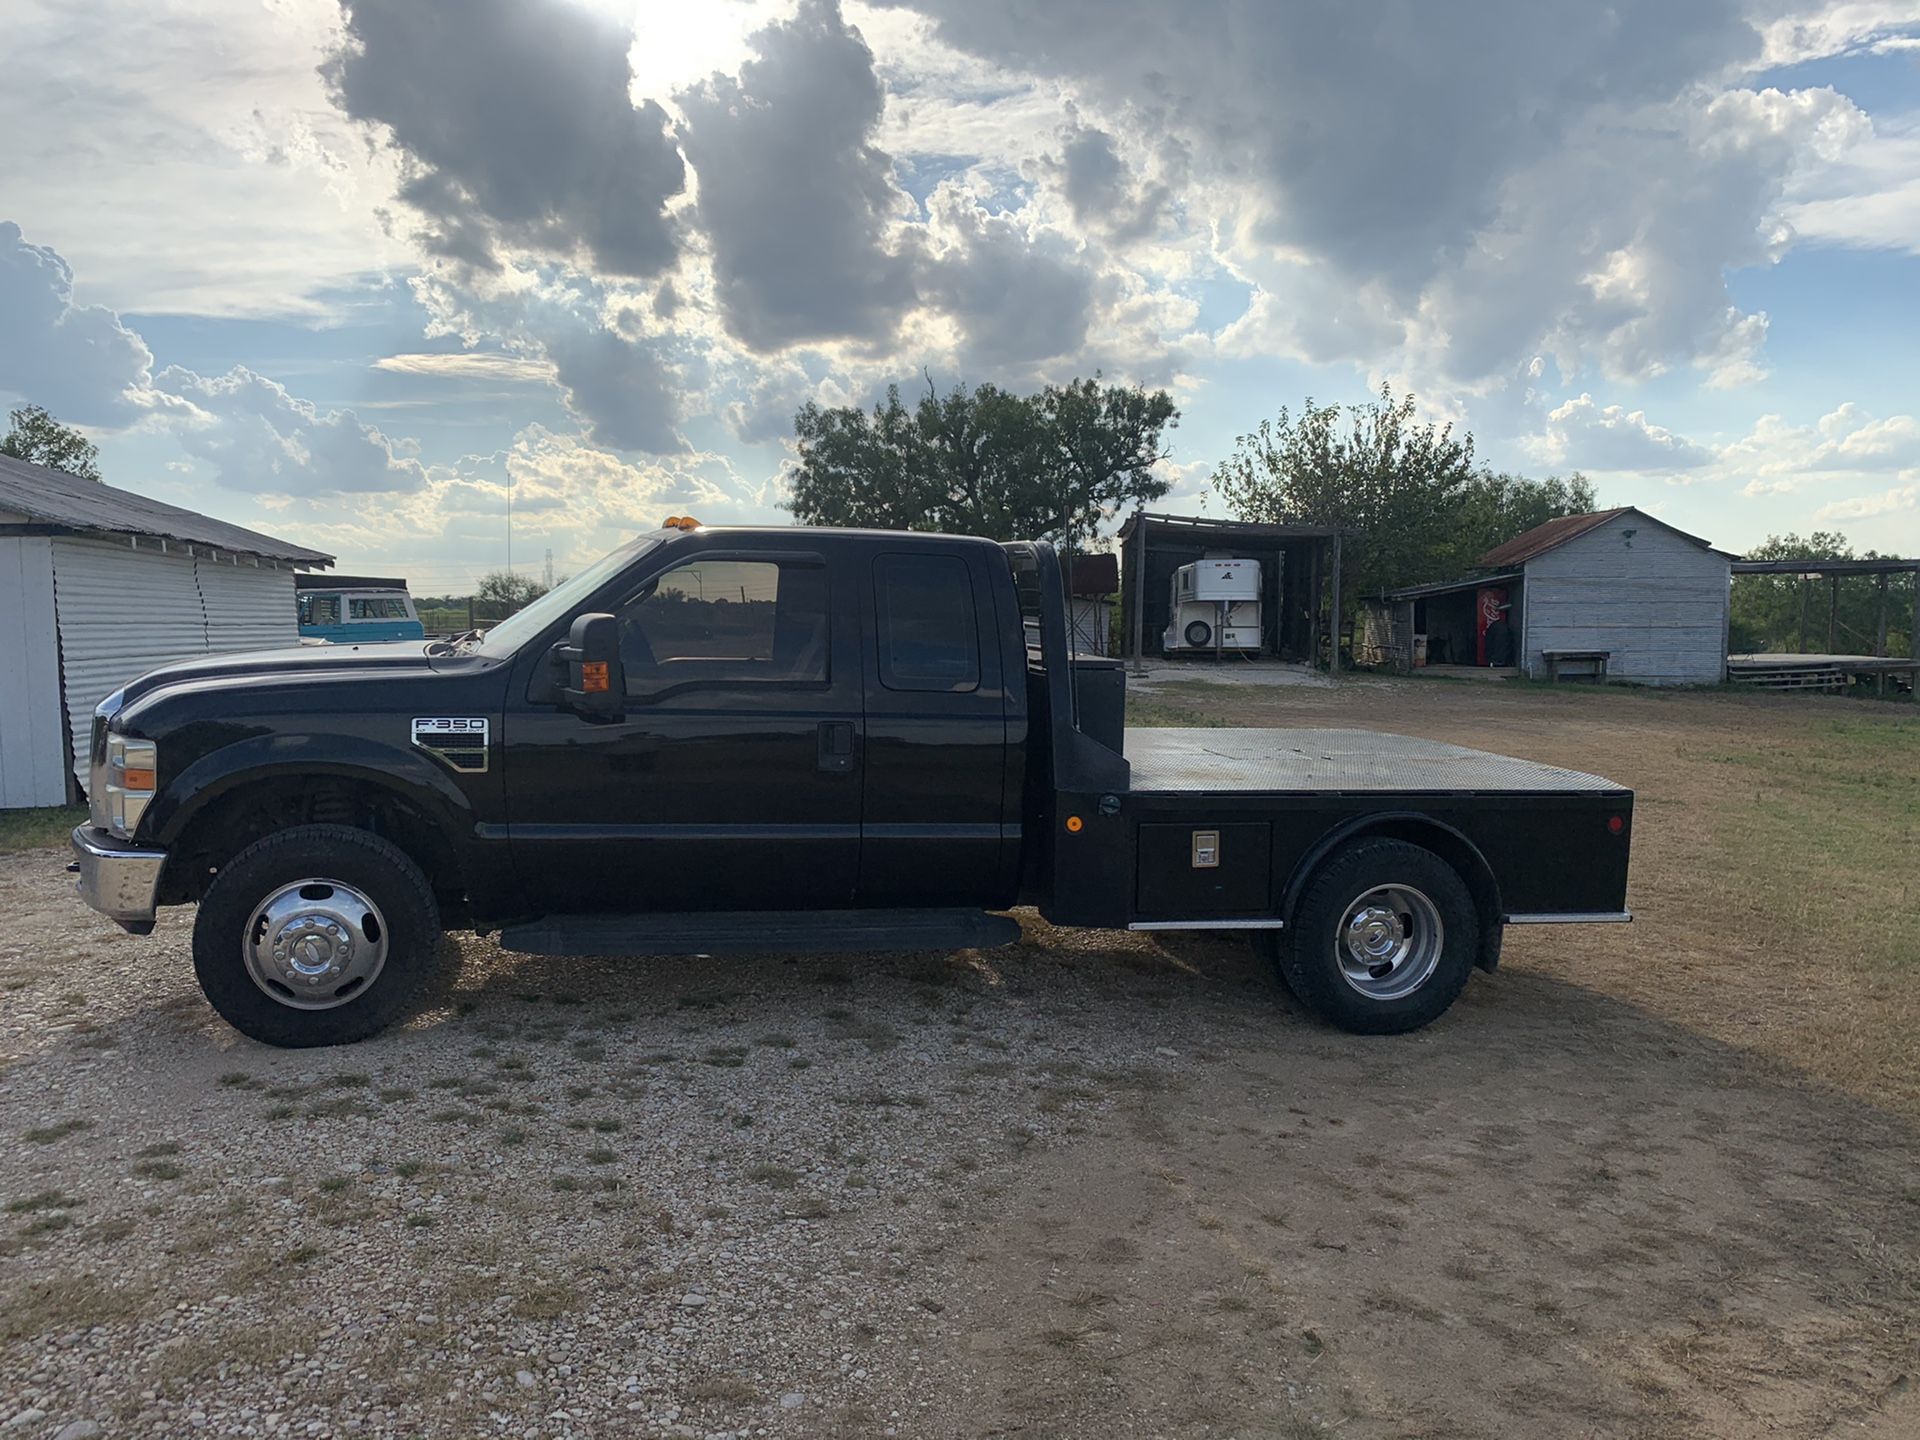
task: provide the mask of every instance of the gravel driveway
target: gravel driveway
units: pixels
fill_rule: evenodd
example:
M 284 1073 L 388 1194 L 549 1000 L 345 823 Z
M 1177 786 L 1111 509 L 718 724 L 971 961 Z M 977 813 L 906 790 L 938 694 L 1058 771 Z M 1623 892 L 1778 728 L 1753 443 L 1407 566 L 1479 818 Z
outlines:
M 1366 1042 L 1307 1024 L 1234 942 L 1054 931 L 1029 915 L 1022 945 L 974 955 L 620 962 L 519 958 L 467 935 L 448 942 L 445 982 L 407 1027 L 344 1051 L 274 1052 L 241 1039 L 205 1008 L 189 973 L 189 912 L 168 912 L 151 938 L 125 938 L 74 901 L 58 853 L 0 856 L 0 1435 L 12 1438 L 198 1435 L 469 1436 L 1791 1436 L 1920 1434 L 1920 1148 L 1910 1127 L 1576 983 L 1586 937 L 1516 935 L 1498 976 L 1477 976 L 1453 1014 L 1422 1035 Z

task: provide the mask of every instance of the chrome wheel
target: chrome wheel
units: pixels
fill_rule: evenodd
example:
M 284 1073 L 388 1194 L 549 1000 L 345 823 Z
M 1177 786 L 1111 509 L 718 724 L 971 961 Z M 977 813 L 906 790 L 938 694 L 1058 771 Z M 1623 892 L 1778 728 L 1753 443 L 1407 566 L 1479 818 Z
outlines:
M 1334 942 L 1341 973 L 1349 987 L 1375 1001 L 1395 1001 L 1413 993 L 1431 977 L 1440 961 L 1444 945 L 1444 927 L 1438 908 L 1425 893 L 1404 885 L 1382 885 L 1366 891 L 1347 905 Z
M 380 974 L 388 955 L 387 926 L 377 906 L 361 891 L 332 879 L 310 878 L 285 885 L 273 891 L 251 914 L 243 940 L 243 956 L 248 974 L 258 988 L 279 1003 L 301 1010 L 323 1010 L 347 1003 L 366 990 Z

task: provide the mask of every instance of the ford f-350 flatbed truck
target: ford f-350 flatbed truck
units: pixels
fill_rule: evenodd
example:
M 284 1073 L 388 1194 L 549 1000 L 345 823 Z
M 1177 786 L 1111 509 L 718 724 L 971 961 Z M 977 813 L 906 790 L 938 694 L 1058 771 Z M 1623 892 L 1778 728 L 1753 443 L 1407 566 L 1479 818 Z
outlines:
M 624 955 L 986 947 L 1018 935 L 1006 908 L 1030 904 L 1057 926 L 1246 932 L 1309 1010 L 1355 1033 L 1406 1032 L 1443 1014 L 1477 967 L 1493 969 L 1507 923 L 1625 920 L 1632 793 L 1595 776 L 1395 735 L 1337 729 L 1121 729 L 1112 669 L 1102 704 L 1075 679 L 1058 558 L 1049 545 L 908 533 L 677 525 L 632 541 L 486 633 L 449 642 L 313 647 L 215 656 L 151 670 L 100 704 L 91 733 L 91 820 L 72 835 L 82 896 L 129 931 L 149 932 L 159 906 L 197 903 L 192 960 L 207 999 L 238 1030 L 275 1046 L 355 1042 L 390 1024 L 428 973 L 442 927 L 497 932 L 504 948 L 540 954 Z

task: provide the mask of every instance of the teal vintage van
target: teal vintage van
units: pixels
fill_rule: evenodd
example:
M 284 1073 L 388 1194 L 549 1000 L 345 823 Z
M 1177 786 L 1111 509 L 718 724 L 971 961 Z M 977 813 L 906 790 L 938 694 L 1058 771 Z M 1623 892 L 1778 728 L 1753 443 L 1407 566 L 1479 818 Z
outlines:
M 422 639 L 425 633 L 404 579 L 317 574 L 295 576 L 299 634 L 303 641 L 326 641 L 334 643 L 390 642 Z

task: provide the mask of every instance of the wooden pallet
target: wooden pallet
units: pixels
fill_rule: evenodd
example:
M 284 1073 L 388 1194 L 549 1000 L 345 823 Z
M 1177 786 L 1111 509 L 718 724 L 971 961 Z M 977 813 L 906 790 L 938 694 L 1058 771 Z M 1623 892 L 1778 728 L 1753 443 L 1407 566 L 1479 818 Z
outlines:
M 1842 691 L 1848 687 L 1848 678 L 1842 670 L 1834 666 L 1816 665 L 1801 667 L 1772 667 L 1750 670 L 1730 669 L 1729 678 L 1736 683 L 1757 688 L 1792 690 Z

